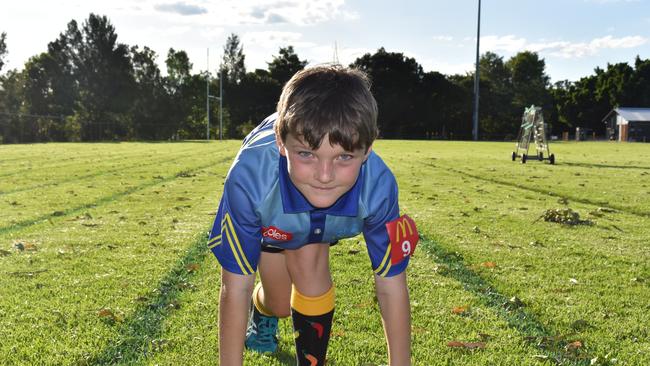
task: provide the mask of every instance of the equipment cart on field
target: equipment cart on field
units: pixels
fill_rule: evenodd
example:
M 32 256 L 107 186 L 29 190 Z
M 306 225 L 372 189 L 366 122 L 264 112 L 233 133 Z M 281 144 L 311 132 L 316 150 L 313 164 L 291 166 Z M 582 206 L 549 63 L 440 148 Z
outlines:
M 536 160 L 541 161 L 548 160 L 550 164 L 555 164 L 555 155 L 550 153 L 546 135 L 545 123 L 542 112 L 542 108 L 532 105 L 528 108 L 526 108 L 522 118 L 522 123 L 519 132 L 515 151 L 512 154 L 512 161 L 515 161 L 519 156 L 521 159 L 521 163 L 525 163 L 530 160 Z M 536 154 L 531 156 L 528 151 L 532 137 L 534 141 L 536 149 Z

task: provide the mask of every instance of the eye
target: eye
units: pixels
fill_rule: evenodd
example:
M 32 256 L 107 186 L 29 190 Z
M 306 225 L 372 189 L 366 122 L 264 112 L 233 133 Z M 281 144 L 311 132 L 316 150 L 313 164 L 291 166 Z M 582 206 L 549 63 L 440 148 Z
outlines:
M 313 154 L 311 152 L 307 151 L 298 151 L 297 154 L 302 158 L 309 158 L 313 156 Z
M 342 161 L 348 161 L 354 158 L 354 156 L 350 154 L 343 154 L 339 156 L 339 159 Z

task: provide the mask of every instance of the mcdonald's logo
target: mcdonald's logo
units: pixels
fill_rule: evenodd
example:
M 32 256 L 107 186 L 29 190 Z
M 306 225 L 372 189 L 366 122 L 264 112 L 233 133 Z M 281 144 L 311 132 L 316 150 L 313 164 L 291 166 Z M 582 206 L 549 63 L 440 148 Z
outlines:
M 408 235 L 411 236 L 413 235 L 413 227 L 411 223 L 412 220 L 402 219 L 398 219 L 397 223 L 396 234 L 396 241 L 400 243 L 401 239 L 407 236 L 406 232 L 408 228 Z M 402 218 L 409 217 L 407 216 L 402 216 Z
M 413 253 L 419 239 L 419 235 L 414 221 L 408 215 L 404 215 L 386 224 L 390 242 L 391 264 L 394 265 L 400 262 Z

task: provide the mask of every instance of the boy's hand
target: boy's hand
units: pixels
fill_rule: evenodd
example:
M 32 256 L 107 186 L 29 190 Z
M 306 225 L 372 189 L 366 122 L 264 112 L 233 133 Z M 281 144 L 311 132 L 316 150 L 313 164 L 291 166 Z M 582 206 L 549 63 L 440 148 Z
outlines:
M 252 293 L 255 279 L 255 275 L 242 275 L 232 273 L 222 268 L 221 281 L 221 287 L 219 307 L 219 351 L 220 365 L 243 365 L 243 352 L 246 328 L 249 314 Z

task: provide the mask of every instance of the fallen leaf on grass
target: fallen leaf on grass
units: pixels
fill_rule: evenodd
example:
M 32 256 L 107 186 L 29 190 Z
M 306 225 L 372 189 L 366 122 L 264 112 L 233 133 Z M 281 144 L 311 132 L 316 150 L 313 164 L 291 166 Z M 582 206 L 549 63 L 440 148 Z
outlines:
M 468 313 L 470 309 L 470 306 L 468 305 L 464 305 L 462 306 L 458 306 L 453 308 L 452 311 L 453 314 L 462 315 Z
M 103 308 L 98 311 L 97 315 L 101 318 L 109 321 L 116 322 L 121 322 L 124 320 L 122 316 L 118 314 L 115 314 L 112 310 L 105 308 Z
M 581 341 L 577 340 L 578 341 L 571 342 L 566 345 L 565 348 L 567 352 L 577 350 L 583 347 L 583 345 Z
M 496 268 L 496 263 L 491 261 L 486 262 L 482 263 L 481 262 L 481 266 L 485 267 L 486 268 Z
M 467 342 L 455 341 L 451 341 L 447 343 L 448 348 L 449 347 L 455 348 L 476 349 L 484 349 L 487 343 L 483 342 Z
M 21 251 L 36 251 L 37 247 L 32 243 L 26 241 L 20 240 L 18 240 L 13 242 L 13 247 L 18 250 Z
M 196 263 L 191 263 L 186 266 L 186 269 L 189 274 L 190 273 L 196 271 L 200 268 L 200 265 Z

